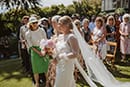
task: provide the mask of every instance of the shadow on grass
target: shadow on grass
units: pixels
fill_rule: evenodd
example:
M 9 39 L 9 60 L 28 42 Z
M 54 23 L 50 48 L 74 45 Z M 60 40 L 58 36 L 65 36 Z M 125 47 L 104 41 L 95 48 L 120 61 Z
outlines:
M 115 71 L 113 72 L 111 71 L 114 76 L 120 78 L 125 78 L 130 79 L 130 75 L 128 75 L 124 74 L 119 71 Z
M 9 80 L 13 78 L 13 79 L 17 79 L 19 81 L 23 78 L 25 78 L 25 76 L 21 74 L 16 74 L 18 75 L 10 75 L 1 80 L 0 81 L 1 82 L 5 80 Z
M 124 66 L 130 66 L 130 61 L 129 61 L 125 63 L 124 62 L 120 62 L 116 63 L 117 65 Z
M 115 76 L 113 77 L 123 78 L 130 79 L 130 75 L 127 74 L 128 73 L 130 73 L 130 70 L 126 69 L 120 70 L 122 69 L 120 69 L 115 66 L 114 70 L 113 67 L 112 69 L 110 65 L 106 65 L 107 69 Z M 122 72 L 122 71 L 125 72 L 126 74 L 123 73 Z M 125 66 L 125 65 L 124 64 L 124 66 Z
M 21 80 L 21 79 L 26 77 L 24 73 L 22 73 L 23 69 L 21 63 L 21 59 L 11 59 L 7 60 L 4 60 L 0 61 L 0 82 L 6 80 L 12 79 L 13 78 L 14 79 Z
M 118 48 L 116 55 L 115 62 L 116 65 L 125 66 L 130 66 L 130 55 L 126 55 L 126 58 L 127 62 L 121 62 L 122 57 L 121 59 L 121 53 L 120 53 Z

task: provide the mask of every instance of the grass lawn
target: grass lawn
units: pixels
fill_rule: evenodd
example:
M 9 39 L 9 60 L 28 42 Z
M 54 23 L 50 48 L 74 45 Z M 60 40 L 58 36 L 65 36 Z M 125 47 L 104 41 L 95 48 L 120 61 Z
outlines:
M 26 77 L 26 75 L 22 72 L 21 59 L 18 59 L 18 58 L 16 59 L 0 60 L 0 87 L 33 87 L 33 85 L 31 79 L 32 78 Z M 129 62 L 128 64 L 124 64 L 121 63 L 117 64 L 116 63 L 117 70 L 110 70 L 118 80 L 122 81 L 126 81 L 130 82 L 130 66 Z M 87 84 L 84 81 L 81 81 L 77 82 L 77 87 L 90 87 L 85 85 Z M 101 87 L 100 85 L 99 87 Z

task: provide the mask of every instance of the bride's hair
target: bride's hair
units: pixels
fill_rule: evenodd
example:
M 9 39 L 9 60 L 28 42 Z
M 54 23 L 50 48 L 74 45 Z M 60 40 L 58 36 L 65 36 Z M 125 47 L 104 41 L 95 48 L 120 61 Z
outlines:
M 61 23 L 67 26 L 69 27 L 67 28 L 73 29 L 72 19 L 68 16 L 64 16 L 60 18 L 59 21 Z

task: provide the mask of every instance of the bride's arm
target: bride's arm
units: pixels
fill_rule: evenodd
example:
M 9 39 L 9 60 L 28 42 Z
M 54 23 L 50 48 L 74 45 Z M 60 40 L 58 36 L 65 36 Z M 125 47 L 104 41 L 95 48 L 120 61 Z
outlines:
M 71 52 L 66 54 L 68 58 L 71 58 L 69 59 L 74 58 L 78 57 L 80 52 L 78 43 L 77 39 L 73 36 L 71 36 L 68 41 L 68 43 L 71 49 Z

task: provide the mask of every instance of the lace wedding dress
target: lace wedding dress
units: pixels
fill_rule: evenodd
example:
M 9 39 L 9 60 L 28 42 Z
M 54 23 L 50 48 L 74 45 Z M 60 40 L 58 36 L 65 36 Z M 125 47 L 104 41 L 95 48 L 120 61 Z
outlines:
M 76 86 L 73 74 L 74 70 L 74 63 L 75 59 L 67 59 L 67 60 L 64 58 L 62 58 L 58 60 L 58 63 L 56 67 L 56 79 L 54 87 L 76 87 Z M 71 52 L 71 49 L 67 42 L 67 37 L 68 39 L 69 35 L 63 36 L 62 34 L 60 37 L 59 35 L 56 45 L 56 51 L 58 55 Z

